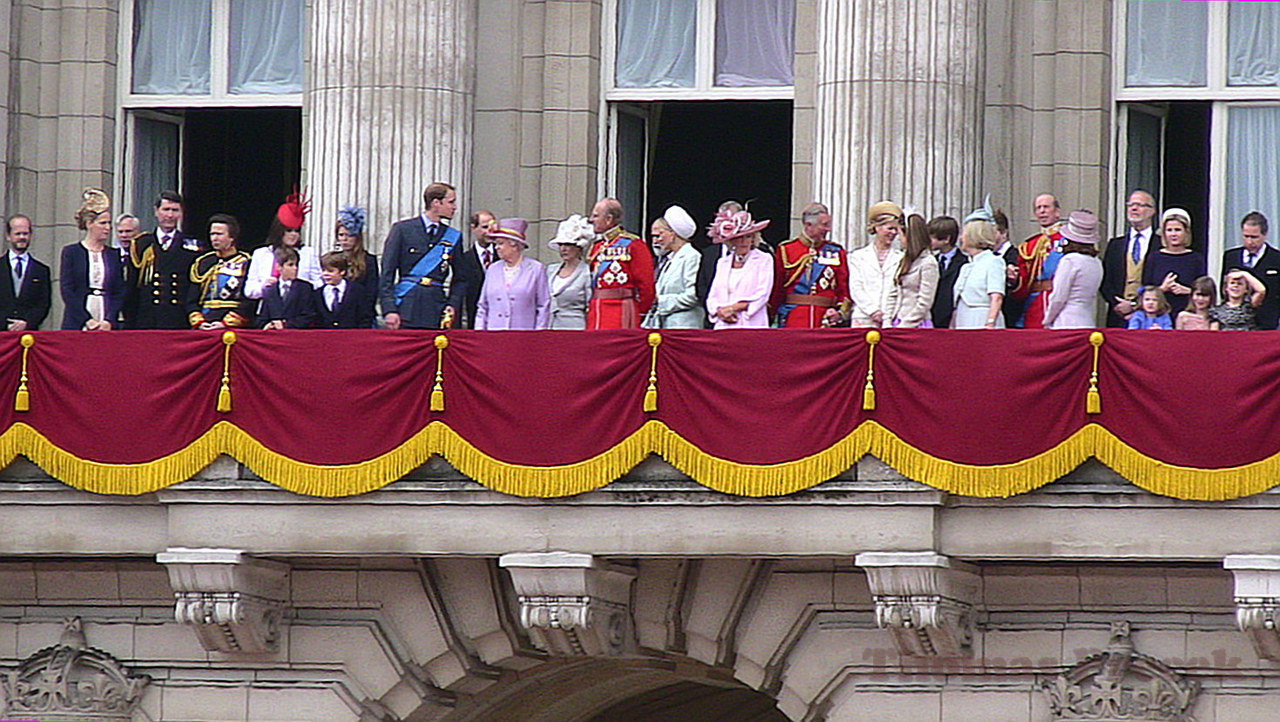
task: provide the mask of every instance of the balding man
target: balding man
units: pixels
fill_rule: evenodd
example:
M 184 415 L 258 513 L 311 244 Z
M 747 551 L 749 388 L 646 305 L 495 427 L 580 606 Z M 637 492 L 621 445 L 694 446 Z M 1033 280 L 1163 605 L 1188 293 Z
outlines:
M 1041 227 L 1040 233 L 1027 239 L 1016 251 L 1015 262 L 1010 275 L 1011 289 L 1009 296 L 1016 302 L 1023 304 L 1023 312 L 1015 327 L 1044 329 L 1044 321 L 1054 273 L 1061 258 L 1060 204 L 1054 195 L 1046 193 L 1036 197 L 1033 208 L 1035 216 Z
M 645 241 L 621 228 L 623 209 L 618 200 L 606 197 L 595 204 L 589 219 L 597 236 L 588 258 L 592 279 L 592 296 L 588 310 L 587 328 L 591 330 L 626 328 L 639 328 L 641 320 L 654 303 L 654 262 L 652 253 Z
M 1129 195 L 1126 205 L 1126 217 L 1129 227 L 1125 235 L 1113 238 L 1109 241 L 1103 257 L 1104 276 L 1099 291 L 1108 309 L 1106 326 L 1114 328 L 1128 328 L 1127 318 L 1137 309 L 1137 299 L 1145 264 L 1151 253 L 1160 249 L 1161 244 L 1153 222 L 1156 211 L 1156 205 L 1151 194 L 1142 190 L 1135 190 Z
M 847 317 L 851 304 L 849 285 L 849 267 L 844 248 L 829 240 L 832 219 L 828 208 L 820 203 L 810 203 L 802 212 L 803 232 L 799 237 L 780 245 L 775 256 L 775 282 L 771 305 L 780 327 L 787 328 L 815 328 L 835 326 Z

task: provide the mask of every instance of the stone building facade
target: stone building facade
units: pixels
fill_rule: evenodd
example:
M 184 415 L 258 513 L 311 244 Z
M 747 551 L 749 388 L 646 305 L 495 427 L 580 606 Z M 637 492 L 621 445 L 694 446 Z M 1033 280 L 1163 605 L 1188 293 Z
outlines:
M 1046 489 L 1002 501 L 955 497 L 907 480 L 870 457 L 833 482 L 787 498 L 748 500 L 711 493 L 655 459 L 603 490 L 563 500 L 516 499 L 484 489 L 437 460 L 380 492 L 335 501 L 299 497 L 266 484 L 225 457 L 188 482 L 148 496 L 109 499 L 70 489 L 20 459 L 0 475 L 0 657 L 9 712 L 22 718 L 155 721 L 714 720 L 1025 722 L 1127 719 L 1244 722 L 1280 719 L 1280 564 L 1274 492 L 1232 502 L 1192 503 L 1148 495 L 1101 467 L 1085 467 Z M 328 245 L 328 218 L 346 202 L 370 207 L 374 246 L 393 220 L 416 213 L 426 181 L 458 184 L 465 207 L 530 218 L 539 238 L 605 193 L 624 197 L 635 230 L 673 190 L 699 194 L 698 219 L 735 179 L 714 159 L 764 157 L 765 145 L 692 146 L 669 129 L 697 127 L 713 138 L 752 127 L 788 130 L 769 138 L 781 158 L 740 191 L 788 189 L 760 200 L 796 225 L 799 208 L 815 198 L 833 206 L 840 240 L 861 244 L 861 208 L 885 196 L 929 213 L 964 213 L 989 192 L 1014 220 L 1014 236 L 1031 233 L 1030 199 L 1043 190 L 1112 218 L 1126 189 L 1173 171 L 1194 180 L 1157 189 L 1207 213 L 1210 257 L 1227 245 L 1238 191 L 1225 183 L 1238 141 L 1226 131 L 1280 97 L 1266 84 L 1234 83 L 1224 39 L 1240 21 L 1221 3 L 1139 3 L 1204 7 L 1204 80 L 1158 79 L 1134 71 L 1135 4 L 1109 0 L 795 0 L 792 84 L 730 88 L 700 76 L 688 87 L 617 87 L 619 0 L 297 0 L 296 85 L 284 70 L 279 87 L 236 92 L 237 0 L 209 0 L 209 70 L 204 91 L 139 92 L 138 36 L 151 3 L 120 0 L 0 0 L 0 163 L 4 210 L 35 218 L 34 254 L 49 260 L 77 237 L 71 219 L 83 186 L 100 186 L 145 220 L 147 197 L 170 179 L 192 198 L 191 227 L 215 210 L 267 215 L 295 182 L 308 188 L 316 207 L 307 242 Z M 51 668 L 120 694 L 80 697 L 74 710 L 26 694 Z M 698 73 L 715 72 L 716 43 L 701 35 Z M 699 28 L 715 28 L 716 1 L 698 0 Z M 255 200 L 231 193 L 254 178 Z

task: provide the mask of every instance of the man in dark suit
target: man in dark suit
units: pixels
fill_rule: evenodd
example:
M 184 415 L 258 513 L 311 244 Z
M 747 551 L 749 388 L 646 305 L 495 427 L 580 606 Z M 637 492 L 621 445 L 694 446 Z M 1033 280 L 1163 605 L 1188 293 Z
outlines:
M 1225 285 L 1226 274 L 1233 270 L 1247 270 L 1261 282 L 1266 290 L 1266 296 L 1261 306 L 1256 309 L 1257 327 L 1262 330 L 1275 330 L 1280 320 L 1280 252 L 1270 246 L 1267 242 L 1269 227 L 1268 219 L 1260 212 L 1254 211 L 1243 217 L 1241 225 L 1242 247 L 1229 250 L 1224 254 L 1222 284 Z
M 495 246 L 489 239 L 489 231 L 497 225 L 497 219 L 491 211 L 479 210 L 471 215 L 470 224 L 473 241 L 473 246 L 462 255 L 461 264 L 467 275 L 467 287 L 463 328 L 473 328 L 486 269 L 498 259 Z
M 265 329 L 310 328 L 316 323 L 314 301 L 314 288 L 305 280 L 297 278 L 299 259 L 298 251 L 293 247 L 283 246 L 275 250 L 275 259 L 281 271 L 278 282 L 269 285 L 265 288 L 256 321 Z
M 117 328 L 130 329 L 136 316 L 139 295 L 137 285 L 138 269 L 132 264 L 131 251 L 133 242 L 140 234 L 140 222 L 135 216 L 126 213 L 118 216 L 116 220 L 117 251 L 121 263 L 125 292 L 118 324 L 113 323 Z
M 137 274 L 138 301 L 136 316 L 131 329 L 186 329 L 190 327 L 187 305 L 191 287 L 191 269 L 195 261 L 208 247 L 181 230 L 183 214 L 182 197 L 174 191 L 163 191 L 155 202 L 156 231 L 142 235 L 132 241 L 131 260 Z
M 1157 209 L 1152 194 L 1142 190 L 1135 190 L 1129 196 L 1126 205 L 1126 217 L 1129 227 L 1126 235 L 1110 239 L 1103 256 L 1103 280 L 1099 288 L 1099 292 L 1108 310 L 1106 325 L 1113 328 L 1127 328 L 1127 317 L 1136 310 L 1138 294 L 1145 264 L 1152 254 L 1161 248 L 1160 238 L 1152 224 Z
M 425 211 L 422 216 L 399 221 L 392 228 L 384 245 L 380 294 L 382 311 L 388 329 L 431 329 L 450 328 L 461 313 L 467 290 L 467 272 L 461 267 L 462 237 L 459 231 L 448 226 L 457 206 L 457 191 L 450 185 L 438 182 L 430 184 L 424 191 Z
M 948 216 L 938 216 L 927 223 L 927 231 L 930 238 L 931 246 L 939 265 L 939 279 L 931 313 L 931 318 L 934 328 L 950 328 L 955 303 L 954 287 L 961 268 L 970 259 L 956 246 L 960 231 L 959 225 L 955 218 Z
M 8 331 L 33 331 L 38 329 L 48 315 L 52 298 L 51 273 L 48 266 L 32 257 L 28 252 L 32 231 L 32 220 L 23 214 L 16 214 L 6 219 L 6 236 L 8 250 L 0 264 L 0 310 Z

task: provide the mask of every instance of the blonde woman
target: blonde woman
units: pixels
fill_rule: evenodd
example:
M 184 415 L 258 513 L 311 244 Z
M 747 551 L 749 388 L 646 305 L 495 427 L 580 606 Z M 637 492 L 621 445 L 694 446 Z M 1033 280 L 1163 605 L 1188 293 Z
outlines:
M 892 325 L 898 301 L 897 278 L 904 253 L 894 247 L 894 242 L 902 235 L 903 211 L 897 204 L 883 200 L 869 208 L 867 232 L 872 236 L 871 243 L 848 254 L 850 294 L 854 305 L 850 321 L 852 327 L 880 327 Z
M 961 268 L 954 290 L 956 304 L 952 324 L 957 329 L 1005 328 L 1005 323 L 1002 311 L 1006 286 L 1006 270 L 1004 260 L 992 251 L 999 243 L 999 235 L 995 224 L 976 220 L 965 224 L 961 236 L 961 250 L 971 260 Z
M 104 191 L 97 189 L 87 189 L 83 192 L 81 205 L 75 216 L 78 228 L 85 234 L 81 241 L 64 247 L 61 254 L 60 289 L 65 308 L 62 325 L 63 330 L 110 330 L 118 317 L 124 300 L 124 278 L 119 254 L 107 246 L 112 230 L 112 218 L 110 210 L 110 199 Z

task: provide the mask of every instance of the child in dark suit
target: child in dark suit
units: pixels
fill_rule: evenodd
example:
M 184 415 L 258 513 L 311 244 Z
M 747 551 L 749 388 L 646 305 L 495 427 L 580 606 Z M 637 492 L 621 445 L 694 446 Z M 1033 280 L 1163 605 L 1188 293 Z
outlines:
M 373 322 L 371 309 L 364 296 L 364 290 L 361 285 L 348 282 L 346 278 L 349 268 L 349 260 L 342 252 L 328 252 L 321 257 L 321 277 L 324 284 L 314 292 L 314 296 L 319 328 L 337 328 L 341 329 L 370 328 Z
M 298 278 L 299 254 L 295 248 L 285 246 L 275 250 L 275 260 L 281 269 L 278 281 L 270 284 L 264 292 L 258 317 L 263 329 L 274 330 L 289 328 L 311 328 L 315 323 L 314 290 L 308 282 Z

